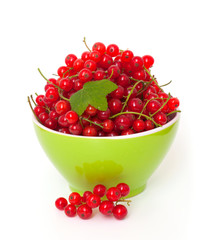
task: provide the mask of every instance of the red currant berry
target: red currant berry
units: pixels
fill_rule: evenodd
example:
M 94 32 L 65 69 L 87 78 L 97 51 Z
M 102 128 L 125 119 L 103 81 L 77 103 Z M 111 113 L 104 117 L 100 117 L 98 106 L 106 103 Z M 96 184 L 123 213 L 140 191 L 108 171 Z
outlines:
M 104 200 L 106 201 L 102 201 L 99 207 L 99 211 L 104 215 L 108 216 L 112 215 L 113 210 L 114 206 L 113 202 L 112 201 Z
M 75 80 L 73 89 L 76 91 L 78 91 L 83 88 L 83 84 L 81 80 L 77 79 L 78 80 Z
M 141 99 L 137 98 L 133 98 L 129 100 L 128 105 L 129 109 L 134 112 L 141 112 L 142 108 L 143 108 L 143 104 Z
M 68 74 L 69 67 L 65 66 L 62 66 L 58 68 L 57 73 L 60 77 L 61 78 L 62 78 L 64 74 L 65 78 Z
M 57 121 L 53 119 L 49 118 L 45 121 L 44 125 L 48 128 L 53 129 L 51 130 L 55 130 L 57 126 Z
M 45 122 L 49 117 L 48 113 L 44 112 L 43 112 L 39 114 L 39 119 L 42 124 L 46 123 Z
M 70 111 L 71 107 L 69 102 L 64 100 L 59 100 L 55 105 L 55 112 L 56 110 L 57 114 L 62 115 L 69 111 Z
M 141 132 L 145 130 L 145 122 L 141 119 L 136 119 L 133 123 L 133 129 L 137 132 Z
M 90 59 L 92 60 L 96 63 L 97 63 L 101 60 L 101 56 L 103 56 L 99 53 L 101 52 L 96 51 L 92 51 L 90 55 Z
M 40 106 L 45 106 L 45 103 L 43 101 L 44 95 L 38 95 L 36 98 L 36 103 Z
M 86 202 L 87 197 L 93 193 L 90 191 L 85 191 L 83 194 L 83 196 L 82 201 L 85 202 Z
M 121 135 L 129 135 L 134 134 L 134 131 L 133 130 L 129 128 L 130 129 L 125 130 L 121 132 Z
M 129 97 L 129 99 L 134 98 L 137 96 L 137 92 L 138 92 L 136 88 L 133 89 L 133 91 L 130 96 L 129 96 L 130 92 L 131 92 L 131 91 L 133 87 L 131 86 L 127 88 L 124 88 L 124 96 L 126 96 L 127 97 L 128 95 Z
M 109 78 L 114 79 L 118 77 L 119 77 L 120 73 L 120 71 L 119 67 L 115 65 L 111 65 L 108 69 L 108 76 Z
M 88 51 L 86 51 L 82 53 L 81 58 L 84 62 L 90 59 L 90 57 L 91 53 Z
M 60 210 L 64 210 L 64 209 L 67 205 L 68 203 L 66 199 L 62 197 L 58 198 L 55 202 L 55 206 Z
M 143 69 L 144 62 L 142 58 L 138 56 L 135 56 L 131 59 L 130 63 L 132 67 L 132 70 L 135 72 Z
M 152 67 L 152 66 L 154 63 L 154 58 L 153 57 L 149 55 L 146 55 L 142 57 L 142 58 L 144 62 L 144 66 L 148 69 L 151 67 Z
M 113 131 L 109 133 L 106 133 L 106 136 L 111 137 L 118 136 L 119 134 L 117 133 L 119 132 Z
M 99 197 L 103 197 L 106 193 L 106 187 L 104 185 L 100 184 L 99 184 L 95 186 L 93 190 L 93 193 L 99 196 Z
M 99 62 L 99 66 L 103 68 L 104 69 L 108 69 L 113 63 L 112 57 L 107 54 L 106 54 L 102 55 L 102 56 Z
M 57 101 L 59 98 L 59 94 L 57 89 L 53 88 L 50 88 L 46 91 L 45 96 L 46 100 L 52 103 L 53 102 Z
M 85 68 L 84 68 L 79 72 L 78 76 L 80 80 L 84 83 L 90 81 L 91 81 L 92 77 L 92 73 L 89 69 Z
M 105 120 L 109 118 L 111 113 L 109 108 L 105 111 L 98 111 L 97 115 L 100 120 Z
M 97 67 L 96 62 L 95 62 L 92 60 L 87 60 L 84 64 L 84 68 L 90 69 L 91 71 L 95 71 Z
M 108 105 L 110 110 L 113 114 L 119 113 L 122 109 L 122 102 L 118 99 L 113 99 L 115 98 L 112 99 L 108 101 Z
M 68 123 L 68 119 L 64 116 L 66 115 L 65 114 L 61 115 L 58 119 L 58 123 L 60 127 L 65 127 L 63 128 L 68 127 L 71 125 Z
M 45 112 L 45 108 L 44 108 L 41 106 L 36 106 L 34 109 L 34 111 L 37 117 L 39 117 L 40 114 L 44 112 Z
M 121 194 L 119 189 L 115 187 L 112 187 L 108 189 L 106 195 L 107 199 L 111 201 L 117 201 L 121 198 Z
M 70 204 L 66 206 L 64 210 L 65 214 L 69 217 L 74 217 L 76 214 L 76 207 L 74 205 Z
M 82 205 L 78 207 L 77 212 L 78 216 L 83 219 L 89 219 L 91 217 L 92 213 L 92 208 L 91 208 L 86 204 L 82 204 Z
M 79 72 L 84 66 L 84 61 L 81 59 L 76 59 L 73 64 L 73 69 L 77 72 Z
M 166 114 L 162 112 L 159 112 L 155 114 L 153 118 L 154 118 L 155 122 L 158 124 L 163 125 L 167 123 L 167 118 Z
M 80 135 L 81 134 L 83 129 L 82 128 L 81 124 L 79 123 L 73 123 L 75 124 L 71 124 L 69 127 L 69 132 L 74 135 Z
M 105 71 L 101 70 L 97 70 L 96 72 L 95 70 L 94 76 L 94 80 L 101 80 L 106 78 L 106 74 Z
M 101 200 L 99 196 L 95 194 L 91 194 L 87 197 L 86 201 L 87 205 L 92 208 L 95 208 L 99 206 L 101 202 Z
M 140 71 L 133 72 L 132 75 L 133 78 L 139 80 L 145 80 L 146 76 L 146 72 L 143 70 L 138 70 Z
M 69 196 L 69 202 L 74 205 L 80 205 L 81 203 L 81 198 L 80 194 L 76 192 L 72 192 Z
M 126 74 L 122 73 L 124 74 L 120 74 L 120 75 L 117 79 L 117 84 L 122 86 L 123 87 L 128 87 L 130 84 L 130 79 L 129 78 Z
M 123 195 L 123 197 L 128 195 L 130 191 L 130 188 L 128 184 L 124 183 L 119 183 L 116 187 L 120 190 L 121 194 L 122 197 Z
M 98 133 L 97 132 L 96 128 L 93 126 L 86 126 L 83 130 L 83 136 L 87 136 L 92 137 L 93 136 L 97 136 Z
M 116 117 L 115 122 L 114 120 L 116 130 L 121 131 L 126 130 L 131 126 L 131 122 L 129 118 L 124 115 L 119 115 L 121 116 Z
M 149 119 L 145 121 L 145 130 L 147 131 L 153 129 L 154 129 L 155 126 L 154 123 L 150 120 Z
M 103 127 L 103 131 L 107 133 L 112 132 L 112 131 L 114 128 L 114 122 L 112 120 L 108 119 L 104 120 L 102 124 Z
M 99 54 L 104 54 L 106 52 L 106 48 L 104 44 L 100 42 L 96 42 L 92 47 L 92 51 L 97 51 L 101 53 Z
M 74 54 L 70 54 L 66 56 L 65 61 L 66 65 L 69 67 L 73 67 L 73 64 L 77 58 Z
M 97 114 L 98 110 L 94 107 L 90 105 L 86 108 L 85 113 L 88 114 L 90 116 L 95 116 Z
M 107 54 L 111 56 L 112 57 L 116 57 L 119 53 L 119 47 L 115 44 L 110 44 L 109 46 L 108 44 L 107 50 Z
M 115 218 L 121 220 L 125 218 L 128 212 L 127 209 L 124 205 L 119 204 L 117 205 L 113 208 L 113 214 Z
M 60 133 L 69 134 L 71 133 L 69 131 L 68 128 L 60 128 L 58 130 Z
M 62 78 L 64 79 L 61 79 L 59 83 L 59 87 L 67 92 L 69 92 L 73 87 L 73 81 L 72 83 L 71 79 L 67 78 Z
M 112 98 L 116 98 L 120 99 L 123 98 L 124 94 L 124 87 L 123 87 L 119 85 L 117 89 L 112 92 L 111 95 Z
M 69 124 L 73 124 L 77 122 L 79 118 L 76 112 L 72 111 L 68 111 L 65 115 L 66 118 Z
M 172 111 L 177 109 L 179 107 L 180 103 L 178 99 L 179 98 L 173 98 L 169 99 L 168 103 L 167 103 L 170 110 L 172 110 Z
M 158 100 L 152 99 L 154 100 L 149 101 L 146 108 L 148 112 L 153 113 L 155 113 L 157 110 L 158 112 L 158 110 L 161 106 L 160 102 Z
M 127 50 L 123 51 L 121 58 L 123 63 L 124 62 L 125 63 L 126 62 L 130 62 L 133 57 L 134 56 L 132 51 L 128 50 Z

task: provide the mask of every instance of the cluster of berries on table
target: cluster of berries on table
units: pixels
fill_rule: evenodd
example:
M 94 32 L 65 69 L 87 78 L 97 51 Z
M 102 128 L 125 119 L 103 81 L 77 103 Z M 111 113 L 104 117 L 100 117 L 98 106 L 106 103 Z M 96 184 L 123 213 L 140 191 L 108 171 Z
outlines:
M 44 88 L 45 94 L 37 95 L 35 101 L 31 94 L 31 98 L 35 105 L 34 109 L 28 96 L 28 101 L 38 121 L 46 127 L 59 132 L 67 134 L 89 136 L 110 136 L 127 135 L 150 130 L 164 125 L 172 119 L 178 111 L 179 103 L 179 99 L 164 92 L 163 86 L 159 86 L 156 78 L 152 75 L 150 70 L 154 63 L 154 59 L 151 55 L 139 56 L 135 56 L 131 50 L 120 50 L 116 44 L 111 44 L 107 46 L 100 42 L 96 42 L 88 51 L 83 52 L 80 58 L 73 54 L 68 54 L 65 59 L 65 65 L 58 68 L 57 73 L 57 77 L 48 79 L 39 71 L 47 82 Z M 88 104 L 81 115 L 74 111 L 70 104 L 71 97 L 84 88 L 84 85 L 89 82 L 101 81 L 106 79 L 114 83 L 117 88 L 106 96 L 107 104 L 107 108 L 103 111 L 98 107 Z
M 126 207 L 122 204 L 118 204 L 118 202 L 125 202 L 129 203 L 132 200 L 122 199 L 129 194 L 130 190 L 129 186 L 125 183 L 120 183 L 115 187 L 110 187 L 108 190 L 103 184 L 99 184 L 94 187 L 93 192 L 89 191 L 85 191 L 82 196 L 76 192 L 72 192 L 69 196 L 68 200 L 62 197 L 58 198 L 55 202 L 55 206 L 60 210 L 63 210 L 68 217 L 73 217 L 77 215 L 83 219 L 87 219 L 91 218 L 94 208 L 99 208 L 99 212 L 105 216 L 109 216 L 113 215 L 115 218 L 120 220 L 125 218 L 128 212 Z M 101 198 L 105 197 L 106 195 L 107 200 L 102 200 Z

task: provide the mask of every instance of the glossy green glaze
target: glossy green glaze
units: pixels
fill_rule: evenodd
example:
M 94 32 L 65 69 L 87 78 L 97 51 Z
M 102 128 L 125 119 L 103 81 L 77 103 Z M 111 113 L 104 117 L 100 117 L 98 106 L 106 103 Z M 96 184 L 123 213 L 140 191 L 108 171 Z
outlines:
M 129 196 L 133 196 L 143 191 L 149 178 L 165 156 L 175 136 L 177 130 L 179 114 L 176 115 L 178 116 L 169 123 L 160 129 L 153 130 L 144 133 L 117 137 L 97 137 L 93 138 L 69 135 L 62 134 L 48 129 L 41 125 L 34 119 L 34 126 L 39 141 L 45 152 L 54 165 L 65 178 L 68 182 L 71 189 L 82 193 L 86 190 L 92 190 L 95 185 L 100 183 L 108 187 L 114 186 L 121 182 L 129 184 L 131 191 Z

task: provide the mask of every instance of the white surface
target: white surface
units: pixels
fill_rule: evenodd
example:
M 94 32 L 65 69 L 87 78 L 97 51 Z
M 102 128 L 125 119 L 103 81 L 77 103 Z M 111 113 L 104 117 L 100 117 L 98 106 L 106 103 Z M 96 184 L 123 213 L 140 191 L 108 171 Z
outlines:
M 71 239 L 75 237 L 83 239 L 120 239 L 125 237 L 138 240 L 155 240 L 198 239 L 198 171 L 198 147 L 196 141 L 198 141 L 198 56 L 199 52 L 198 43 L 198 19 L 197 1 L 154 1 L 71 1 L 2 1 L 0 5 L 1 39 L 0 51 L 1 81 L 0 97 L 1 101 L 1 153 L 0 182 L 1 186 L 0 211 L 1 227 L 0 238 L 5 240 L 10 239 Z M 122 221 L 106 218 L 98 214 L 88 221 L 84 221 L 76 217 L 72 219 L 65 217 L 63 213 L 55 209 L 54 204 L 55 199 L 60 196 L 67 196 L 70 192 L 66 182 L 48 160 L 38 143 L 32 125 L 32 115 L 28 106 L 26 96 L 35 92 L 42 93 L 44 82 L 37 72 L 39 66 L 46 76 L 50 77 L 64 61 L 65 56 L 69 53 L 74 53 L 79 56 L 82 51 L 86 50 L 82 42 L 83 36 L 87 36 L 87 44 L 91 47 L 94 42 L 101 41 L 106 44 L 115 43 L 122 49 L 128 48 L 133 50 L 136 55 L 152 54 L 156 60 L 153 71 L 161 84 L 173 80 L 172 84 L 164 89 L 180 99 L 181 103 L 182 115 L 179 130 L 175 140 L 167 156 L 149 181 L 147 188 L 143 193 L 133 198 L 128 217 Z

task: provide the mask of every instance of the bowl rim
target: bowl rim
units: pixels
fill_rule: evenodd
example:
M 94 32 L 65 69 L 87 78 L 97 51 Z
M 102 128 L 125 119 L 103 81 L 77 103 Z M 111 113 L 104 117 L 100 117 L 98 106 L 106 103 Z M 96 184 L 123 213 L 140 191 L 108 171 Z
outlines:
M 97 136 L 96 137 L 92 137 L 77 135 L 67 134 L 63 133 L 53 130 L 50 129 L 46 127 L 40 123 L 38 121 L 34 115 L 33 116 L 33 121 L 36 125 L 44 130 L 45 130 L 54 134 L 66 136 L 66 137 L 77 138 L 95 139 L 115 139 L 124 139 L 140 137 L 150 135 L 161 131 L 169 127 L 175 123 L 179 118 L 180 116 L 180 112 L 177 112 L 175 117 L 170 121 L 161 127 L 158 127 L 154 129 L 146 131 L 139 133 L 137 133 L 129 135 L 111 136 L 105 136 L 101 137 Z

